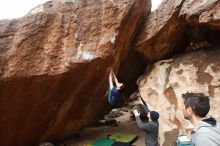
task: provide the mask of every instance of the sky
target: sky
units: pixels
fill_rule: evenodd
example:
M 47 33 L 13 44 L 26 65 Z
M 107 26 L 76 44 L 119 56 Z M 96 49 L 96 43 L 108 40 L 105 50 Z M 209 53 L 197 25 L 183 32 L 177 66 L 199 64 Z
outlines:
M 23 16 L 34 7 L 37 6 L 37 5 L 45 2 L 49 0 L 0 0 L 0 19 L 3 19 L 18 18 Z
M 18 18 L 23 16 L 34 7 L 37 6 L 37 5 L 45 2 L 49 0 L 0 0 L 0 20 L 3 19 L 5 19 Z M 156 9 L 161 2 L 163 0 L 152 0 L 152 11 Z
M 151 10 L 153 11 L 158 8 L 159 5 L 161 4 L 162 0 L 151 0 L 152 2 L 152 6 Z

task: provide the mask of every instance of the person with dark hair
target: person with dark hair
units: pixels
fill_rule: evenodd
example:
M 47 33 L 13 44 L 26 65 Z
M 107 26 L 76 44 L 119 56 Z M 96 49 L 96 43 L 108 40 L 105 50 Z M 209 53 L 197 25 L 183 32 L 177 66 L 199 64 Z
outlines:
M 140 113 L 139 111 L 135 109 L 133 112 L 135 116 L 136 121 L 139 128 L 143 130 L 145 133 L 145 145 L 148 146 L 157 146 L 159 145 L 158 141 L 159 127 L 159 123 L 158 121 L 159 117 L 159 113 L 155 111 L 150 111 L 147 105 L 144 105 L 142 100 L 140 100 L 141 105 L 142 104 L 144 112 L 146 112 L 146 114 L 147 116 L 149 112 L 150 114 L 150 121 L 148 123 L 144 123 L 141 119 L 140 117 Z
M 190 93 L 186 92 L 188 93 L 182 94 L 183 101 L 182 99 L 182 108 L 183 114 L 185 119 L 189 120 L 194 126 L 194 130 L 192 131 L 191 146 L 220 146 L 220 124 L 216 122 L 215 118 L 210 117 L 206 117 L 210 109 L 209 97 L 204 95 L 203 93 Z
M 122 100 L 122 95 L 124 92 L 124 85 L 123 83 L 119 83 L 112 69 L 111 70 L 109 76 L 109 85 L 108 98 L 108 102 L 109 102 L 111 106 L 116 107 L 118 107 L 120 103 Z M 115 86 L 114 84 L 115 82 Z

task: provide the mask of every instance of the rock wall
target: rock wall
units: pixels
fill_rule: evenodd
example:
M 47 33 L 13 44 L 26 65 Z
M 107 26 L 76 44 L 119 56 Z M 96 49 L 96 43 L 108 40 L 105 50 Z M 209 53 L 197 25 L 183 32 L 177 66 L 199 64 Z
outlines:
M 141 32 L 135 48 L 138 52 L 140 52 L 145 60 L 149 62 L 155 61 L 170 55 L 178 51 L 179 50 L 183 50 L 187 46 L 184 42 L 186 38 L 185 37 L 184 33 L 185 29 L 185 23 L 182 23 L 178 18 L 179 12 L 184 1 L 185 0 L 163 0 L 161 4 L 157 10 L 153 11 L 145 21 L 143 28 Z
M 181 101 L 181 94 L 182 94 L 188 91 L 201 92 L 211 97 L 211 110 L 209 114 L 220 120 L 219 112 L 220 96 L 219 98 L 220 88 L 220 79 L 219 72 L 220 66 L 218 57 L 220 52 L 220 33 L 219 29 L 220 11 L 220 1 L 216 0 L 179 0 L 175 1 L 169 0 L 164 0 L 157 11 L 152 12 L 146 20 L 142 31 L 138 39 L 135 49 L 141 54 L 145 61 L 149 63 L 146 70 L 146 74 L 140 77 L 138 81 L 140 95 L 146 100 L 150 108 L 160 112 L 160 144 L 164 146 L 176 145 L 176 139 L 178 134 L 184 132 L 189 132 L 192 126 L 188 121 L 184 120 L 180 105 Z M 163 58 L 171 58 L 166 60 L 159 61 L 154 64 L 150 63 Z M 169 56 L 173 54 L 172 58 Z
M 141 32 L 135 47 L 136 50 L 141 54 L 145 61 L 152 62 L 169 57 L 180 52 L 182 52 L 192 43 L 199 43 L 203 41 L 207 41 L 207 39 L 214 35 L 207 35 L 210 36 L 206 38 L 206 40 L 202 39 L 200 35 L 205 36 L 204 32 L 208 29 L 204 30 L 200 28 L 205 26 L 211 30 L 219 30 L 220 26 L 219 19 L 220 21 L 220 1 L 218 0 L 167 0 L 163 0 L 161 4 L 157 10 L 153 11 L 145 21 L 144 25 Z M 212 39 L 207 42 L 212 42 Z
M 33 9 L 25 16 L 19 19 L 7 20 L 0 21 L 0 114 L 0 145 L 5 146 L 15 146 L 36 145 L 43 141 L 60 141 L 72 135 L 86 125 L 102 117 L 107 104 L 106 93 L 108 86 L 108 72 L 106 71 L 108 67 L 114 67 L 116 74 L 122 59 L 126 60 L 129 52 L 129 47 L 135 35 L 137 29 L 143 17 L 150 12 L 150 1 L 146 0 L 134 0 L 118 1 L 106 0 L 102 1 L 92 0 L 56 0 L 54 1 L 49 1 Z
M 33 9 L 25 16 L 19 19 L 5 20 L 0 21 L 0 125 L 0 145 L 35 145 L 43 141 L 59 141 L 69 137 L 80 129 L 102 117 L 105 112 L 107 101 L 105 96 L 108 85 L 108 68 L 113 67 L 120 80 L 126 83 L 129 95 L 135 88 L 134 82 L 148 63 L 147 75 L 140 82 L 139 88 L 142 96 L 147 100 L 150 106 L 161 112 L 161 144 L 166 145 L 174 144 L 175 135 L 180 131 L 189 128 L 188 123 L 184 122 L 179 106 L 180 95 L 187 90 L 202 91 L 212 97 L 212 109 L 210 114 L 214 115 L 219 112 L 217 105 L 219 101 L 217 95 L 219 91 L 219 67 L 217 54 L 219 54 L 220 29 L 219 0 L 164 0 L 158 9 L 150 14 L 151 0 L 104 0 L 100 1 L 94 0 L 54 0 L 38 6 Z M 168 58 L 174 55 L 176 59 L 161 61 L 152 66 L 151 63 L 161 59 Z M 197 49 L 205 47 L 210 51 L 197 51 Z M 182 53 L 193 52 L 187 55 L 178 55 Z
M 185 0 L 185 1 L 181 9 L 179 16 L 183 18 L 186 22 L 192 25 L 201 24 L 207 25 L 213 29 L 218 29 L 219 31 L 220 27 L 219 21 L 220 19 L 220 1 L 218 0 L 200 0 L 202 1 L 196 0 Z
M 188 54 L 182 55 L 178 57 L 173 59 L 163 60 L 159 61 L 154 64 L 147 70 L 147 74 L 143 76 L 139 79 L 139 90 L 140 94 L 145 100 L 148 104 L 150 109 L 154 110 L 159 111 L 160 115 L 160 139 L 161 145 L 167 146 L 170 145 L 175 145 L 176 138 L 179 133 L 188 131 L 193 127 L 188 121 L 184 119 L 181 108 L 181 103 L 182 97 L 181 95 L 187 92 L 201 92 L 209 96 L 210 96 L 211 109 L 209 115 L 214 117 L 218 120 L 220 120 L 220 116 L 219 114 L 220 110 L 219 106 L 220 102 L 220 61 L 219 57 L 220 53 L 220 50 L 201 50 L 199 51 L 195 51 Z

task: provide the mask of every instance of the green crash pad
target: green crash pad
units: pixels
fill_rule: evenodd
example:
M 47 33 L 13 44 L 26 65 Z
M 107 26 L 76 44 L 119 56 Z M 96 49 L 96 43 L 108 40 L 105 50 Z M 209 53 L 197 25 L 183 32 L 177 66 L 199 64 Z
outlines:
M 91 143 L 92 146 L 113 146 L 111 145 L 115 142 L 111 140 L 106 138 L 101 138 L 97 140 L 96 140 Z
M 134 142 L 135 139 L 136 141 L 137 135 L 131 134 L 115 133 L 113 134 L 111 134 L 107 137 L 110 139 L 117 142 L 131 143 Z

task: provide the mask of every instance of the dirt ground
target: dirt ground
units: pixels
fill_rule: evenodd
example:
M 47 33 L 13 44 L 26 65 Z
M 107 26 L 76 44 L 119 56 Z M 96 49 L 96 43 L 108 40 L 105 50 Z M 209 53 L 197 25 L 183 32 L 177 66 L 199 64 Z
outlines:
M 125 111 L 126 112 L 122 111 L 123 115 L 114 119 L 118 120 L 117 121 L 117 126 L 110 126 L 92 127 L 86 128 L 82 131 L 80 133 L 80 137 L 78 138 L 74 138 L 68 141 L 67 141 L 60 145 L 58 146 L 83 146 L 87 144 L 89 144 L 93 141 L 102 137 L 106 137 L 108 134 L 113 133 L 120 132 L 118 133 L 133 134 L 139 135 L 138 136 L 137 140 L 133 143 L 133 145 L 138 146 L 145 146 L 144 139 L 144 132 L 139 129 L 135 121 L 132 121 L 130 118 L 130 113 Z

